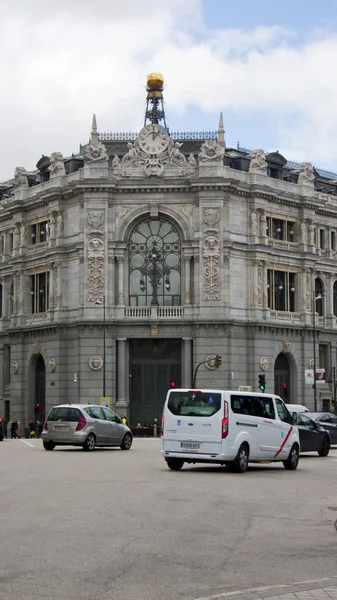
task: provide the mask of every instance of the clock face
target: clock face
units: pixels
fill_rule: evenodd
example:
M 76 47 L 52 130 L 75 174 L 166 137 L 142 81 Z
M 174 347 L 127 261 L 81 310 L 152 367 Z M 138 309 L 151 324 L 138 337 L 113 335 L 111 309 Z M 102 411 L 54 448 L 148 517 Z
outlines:
M 161 125 L 155 124 L 147 124 L 140 132 L 138 138 L 138 143 L 141 149 L 145 152 L 150 155 L 156 155 L 161 153 L 166 150 L 169 144 L 169 136 L 167 132 Z

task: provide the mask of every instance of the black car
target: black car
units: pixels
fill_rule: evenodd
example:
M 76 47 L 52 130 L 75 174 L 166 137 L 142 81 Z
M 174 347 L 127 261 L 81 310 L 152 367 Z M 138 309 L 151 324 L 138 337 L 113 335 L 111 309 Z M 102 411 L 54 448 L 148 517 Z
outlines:
M 309 413 L 292 413 L 293 421 L 299 432 L 301 452 L 306 452 L 317 451 L 320 456 L 327 456 L 329 453 L 331 444 L 329 431 L 323 428 L 320 424 L 309 417 Z
M 337 444 L 337 416 L 332 413 L 326 412 L 309 412 L 304 414 L 308 416 L 317 423 L 318 423 L 325 429 L 329 431 L 331 440 L 331 444 L 333 445 Z

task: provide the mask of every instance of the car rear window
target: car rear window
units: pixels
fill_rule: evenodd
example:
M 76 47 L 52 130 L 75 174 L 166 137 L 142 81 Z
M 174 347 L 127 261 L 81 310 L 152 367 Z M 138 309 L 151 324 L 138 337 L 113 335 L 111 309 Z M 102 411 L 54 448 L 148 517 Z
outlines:
M 47 421 L 57 421 L 59 420 L 73 422 L 78 421 L 81 416 L 79 409 L 72 407 L 60 407 L 56 408 L 53 408 L 48 416 Z
M 221 394 L 219 393 L 194 391 L 172 391 L 169 396 L 168 403 L 168 409 L 175 415 L 183 416 L 206 417 L 210 417 L 220 410 L 221 406 Z

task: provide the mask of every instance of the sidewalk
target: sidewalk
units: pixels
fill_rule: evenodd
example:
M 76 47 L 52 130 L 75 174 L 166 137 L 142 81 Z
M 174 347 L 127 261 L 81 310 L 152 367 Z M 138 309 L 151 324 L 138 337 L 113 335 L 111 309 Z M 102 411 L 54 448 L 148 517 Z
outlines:
M 196 599 L 197 600 L 288 600 L 337 600 L 337 576 L 334 577 L 291 584 L 265 587 L 242 590 L 231 592 L 226 592 Z

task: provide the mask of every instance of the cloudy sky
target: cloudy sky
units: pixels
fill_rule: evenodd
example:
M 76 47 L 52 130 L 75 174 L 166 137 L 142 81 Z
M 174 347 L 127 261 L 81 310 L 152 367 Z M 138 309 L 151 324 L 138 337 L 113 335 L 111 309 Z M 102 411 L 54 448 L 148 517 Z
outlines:
M 60 151 L 66 156 L 77 150 L 89 137 L 92 113 L 96 113 L 99 131 L 138 131 L 143 124 L 146 74 L 157 69 L 164 74 L 167 123 L 171 131 L 216 129 L 220 110 L 224 113 L 227 146 L 235 147 L 238 141 L 245 147 L 278 150 L 290 160 L 309 160 L 319 167 L 337 171 L 337 0 L 283 0 L 279 4 L 268 0 L 176 0 L 57 0 L 53 3 L 42 0 L 0 0 L 1 37 L 0 42 L 0 122 L 1 144 L 0 181 L 12 178 L 16 165 L 32 170 L 42 154 Z

